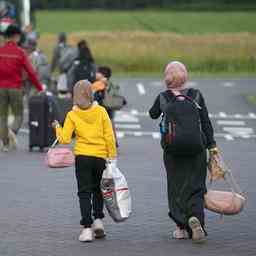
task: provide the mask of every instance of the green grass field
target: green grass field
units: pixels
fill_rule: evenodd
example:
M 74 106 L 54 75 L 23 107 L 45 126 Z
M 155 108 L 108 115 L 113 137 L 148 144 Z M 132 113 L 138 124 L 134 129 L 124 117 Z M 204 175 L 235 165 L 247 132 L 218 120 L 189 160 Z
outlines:
M 190 12 L 178 11 L 174 12 L 168 11 L 83 11 L 39 11 L 37 15 L 37 28 L 41 35 L 41 46 L 49 56 L 56 41 L 56 34 L 62 31 L 69 33 L 69 40 L 71 44 L 76 44 L 78 40 L 85 38 L 88 42 L 98 64 L 108 64 L 118 73 L 161 73 L 164 66 L 169 60 L 176 59 L 184 61 L 192 72 L 201 73 L 224 73 L 231 74 L 244 73 L 252 74 L 256 73 L 256 11 L 244 12 Z
M 189 12 L 153 11 L 88 11 L 81 12 L 83 11 L 41 11 L 37 13 L 37 28 L 43 33 L 57 33 L 61 30 L 64 30 L 68 32 L 89 31 L 134 31 L 167 32 L 171 32 L 185 34 L 197 34 L 220 33 L 252 32 L 256 32 L 256 12 Z

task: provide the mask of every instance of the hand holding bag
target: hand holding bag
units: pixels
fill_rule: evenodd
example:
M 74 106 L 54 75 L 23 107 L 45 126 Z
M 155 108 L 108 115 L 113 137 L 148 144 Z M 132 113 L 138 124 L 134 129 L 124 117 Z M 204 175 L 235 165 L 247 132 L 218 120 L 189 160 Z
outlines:
M 107 210 L 109 214 L 115 222 L 122 222 L 126 220 L 130 216 L 131 210 L 131 198 L 126 179 L 119 169 L 118 169 L 116 165 L 116 161 L 111 161 L 107 162 L 106 167 L 103 173 L 101 184 L 101 188 L 103 196 L 104 203 Z
M 220 154 L 210 154 L 209 160 L 207 165 L 208 167 L 209 173 L 209 177 L 211 182 L 214 181 L 223 179 L 225 175 L 225 165 L 223 160 Z
M 208 190 L 204 197 L 205 204 L 205 208 L 216 213 L 224 215 L 232 215 L 239 214 L 243 209 L 245 205 L 246 200 L 244 196 L 243 196 L 240 188 L 233 176 L 231 171 L 227 169 L 222 159 L 222 163 L 223 169 L 221 169 L 221 173 L 218 169 L 218 174 L 215 173 L 215 178 L 210 181 L 222 179 L 223 179 L 230 185 L 231 189 L 231 191 Z
M 56 145 L 58 141 L 57 138 L 51 147 L 48 151 L 46 155 L 45 162 L 48 167 L 53 168 L 61 168 L 73 166 L 75 161 L 75 158 L 72 151 L 68 148 L 61 147 L 59 148 L 55 148 Z

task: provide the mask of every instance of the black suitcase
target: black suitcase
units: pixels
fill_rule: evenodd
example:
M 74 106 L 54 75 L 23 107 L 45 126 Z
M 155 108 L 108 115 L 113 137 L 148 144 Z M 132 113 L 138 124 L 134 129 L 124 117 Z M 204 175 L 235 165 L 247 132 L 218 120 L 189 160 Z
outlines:
M 39 147 L 40 151 L 43 152 L 44 148 L 50 146 L 54 142 L 55 138 L 55 134 L 54 130 L 51 125 L 54 120 L 58 120 L 58 113 L 56 103 L 53 96 L 42 95 L 34 96 L 29 99 L 29 150 L 32 151 L 34 147 Z

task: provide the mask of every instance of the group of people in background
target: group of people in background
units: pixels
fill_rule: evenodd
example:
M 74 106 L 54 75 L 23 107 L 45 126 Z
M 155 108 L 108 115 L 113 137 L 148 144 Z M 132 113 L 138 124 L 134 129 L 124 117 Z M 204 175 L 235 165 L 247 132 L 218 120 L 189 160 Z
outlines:
M 8 93 L 13 93 L 12 87 L 18 87 L 20 96 L 18 101 L 6 95 L 2 95 L 4 90 L 1 90 L 1 124 L 0 131 L 2 143 L 2 150 L 6 151 L 17 146 L 17 139 L 15 135 L 18 131 L 22 124 L 23 118 L 23 96 L 30 97 L 36 94 L 36 89 L 50 91 L 60 97 L 65 97 L 72 102 L 73 91 L 73 87 L 76 82 L 86 79 L 92 83 L 93 92 L 95 101 L 102 105 L 105 92 L 110 90 L 119 91 L 119 86 L 115 84 L 111 81 L 112 71 L 110 67 L 97 65 L 86 41 L 81 39 L 76 46 L 72 46 L 67 43 L 67 35 L 63 32 L 59 34 L 57 43 L 53 50 L 52 62 L 49 61 L 45 53 L 38 47 L 39 35 L 36 31 L 34 31 L 32 25 L 27 26 L 23 30 L 10 18 L 1 33 L 2 40 L 1 47 L 2 54 L 0 61 L 2 68 L 3 75 L 0 82 L 0 88 L 8 90 Z M 7 76 L 14 71 L 14 67 L 5 67 L 6 62 L 11 62 L 17 71 L 15 75 L 20 77 L 16 82 L 10 81 L 11 85 L 3 79 L 5 75 Z M 13 55 L 17 51 L 25 57 L 25 64 L 15 62 Z M 9 129 L 7 123 L 9 112 L 10 108 L 14 117 L 13 127 Z M 112 121 L 114 116 L 114 111 L 108 108 L 107 111 Z M 9 47 L 7 47 L 11 44 L 16 50 Z M 9 146 L 9 138 L 12 143 Z M 7 80 L 13 80 L 8 77 Z M 124 100 L 124 106 L 127 101 Z M 37 85 L 35 88 L 33 84 Z

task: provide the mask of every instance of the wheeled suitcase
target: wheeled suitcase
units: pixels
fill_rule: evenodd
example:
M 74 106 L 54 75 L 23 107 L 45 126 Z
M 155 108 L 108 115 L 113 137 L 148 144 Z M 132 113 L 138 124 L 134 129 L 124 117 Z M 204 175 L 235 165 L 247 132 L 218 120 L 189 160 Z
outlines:
M 55 133 L 51 125 L 54 120 L 58 120 L 58 112 L 56 104 L 54 97 L 45 95 L 47 94 L 41 94 L 43 95 L 34 96 L 29 99 L 29 150 L 32 151 L 34 147 L 38 147 L 42 152 L 45 147 L 49 147 L 53 143 L 55 139 Z

